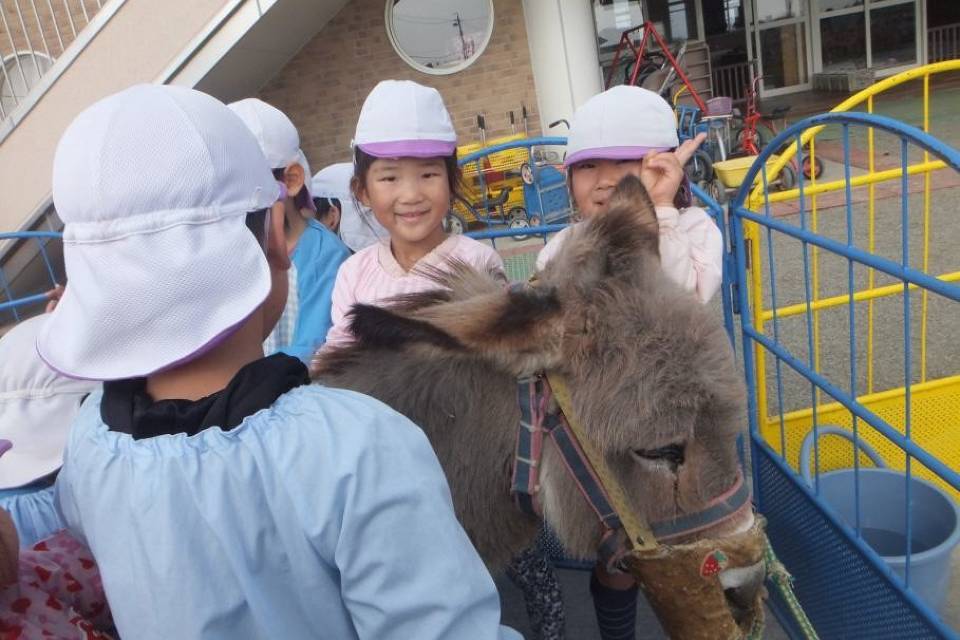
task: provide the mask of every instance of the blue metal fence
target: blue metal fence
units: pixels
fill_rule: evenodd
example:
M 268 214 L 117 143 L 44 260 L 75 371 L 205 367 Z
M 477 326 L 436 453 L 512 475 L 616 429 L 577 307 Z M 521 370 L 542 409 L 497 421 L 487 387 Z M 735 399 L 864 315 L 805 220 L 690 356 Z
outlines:
M 951 302 L 960 302 L 960 287 L 910 266 L 908 150 L 922 150 L 944 161 L 948 167 L 960 172 L 960 152 L 914 128 L 886 117 L 860 113 L 829 113 L 798 122 L 777 136 L 756 160 L 730 208 L 738 299 L 745 372 L 748 385 L 755 496 L 759 510 L 767 516 L 773 547 L 796 578 L 796 590 L 812 622 L 823 638 L 955 638 L 959 637 L 911 587 L 911 550 L 914 523 L 911 460 L 916 460 L 956 490 L 960 490 L 960 475 L 942 461 L 947 452 L 924 449 L 912 439 L 911 389 L 913 385 L 910 286 L 938 294 Z M 851 413 L 855 452 L 860 445 L 858 430 L 873 429 L 901 450 L 906 459 L 903 476 L 906 495 L 904 519 L 906 568 L 903 580 L 894 573 L 877 552 L 866 543 L 861 521 L 863 491 L 859 455 L 853 455 L 854 516 L 852 524 L 840 517 L 821 494 L 820 452 L 816 450 L 820 427 L 817 411 L 819 393 L 825 393 Z M 855 263 L 893 277 L 903 285 L 902 323 L 905 427 L 902 433 L 863 402 L 858 392 Z M 810 231 L 804 176 L 799 175 L 799 225 L 772 215 L 768 177 L 762 169 L 773 152 L 798 139 L 803 131 L 822 124 L 840 128 L 843 153 L 845 243 Z M 850 148 L 850 128 L 879 130 L 899 139 L 901 254 L 899 263 L 855 246 Z M 814 322 L 812 306 L 810 246 L 845 260 L 849 315 L 847 329 L 849 368 L 848 388 L 822 374 L 814 360 Z M 806 359 L 797 355 L 782 341 L 777 284 L 777 261 L 774 253 L 775 237 L 801 242 L 806 314 Z M 815 478 L 812 488 L 802 481 L 785 456 L 783 365 L 811 385 Z M 765 243 L 772 316 L 772 335 L 753 325 L 753 307 L 761 302 L 752 299 L 748 287 L 748 249 L 744 241 L 746 223 L 756 224 Z M 753 352 L 758 346 L 774 357 L 781 445 L 779 453 L 761 433 L 757 404 L 758 381 Z M 763 184 L 762 214 L 745 208 L 755 178 Z

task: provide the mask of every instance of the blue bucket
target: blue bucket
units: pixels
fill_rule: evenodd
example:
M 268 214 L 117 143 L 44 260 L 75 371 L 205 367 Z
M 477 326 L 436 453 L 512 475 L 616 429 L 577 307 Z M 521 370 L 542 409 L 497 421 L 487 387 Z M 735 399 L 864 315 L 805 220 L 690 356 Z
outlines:
M 910 482 L 911 519 L 910 588 L 929 606 L 940 614 L 945 603 L 951 572 L 951 553 L 960 541 L 960 508 L 941 488 L 912 475 Z M 856 445 L 878 468 L 859 468 L 859 492 L 861 536 L 903 580 L 906 566 L 906 474 L 886 468 L 879 455 L 859 438 Z M 820 496 L 844 522 L 854 528 L 856 523 L 855 472 L 852 468 L 821 473 L 819 479 Z M 800 455 L 800 470 L 805 481 L 813 488 L 814 484 L 810 469 L 814 435 L 812 431 L 803 440 Z M 853 433 L 837 427 L 823 426 L 818 428 L 818 436 L 836 435 L 853 442 Z

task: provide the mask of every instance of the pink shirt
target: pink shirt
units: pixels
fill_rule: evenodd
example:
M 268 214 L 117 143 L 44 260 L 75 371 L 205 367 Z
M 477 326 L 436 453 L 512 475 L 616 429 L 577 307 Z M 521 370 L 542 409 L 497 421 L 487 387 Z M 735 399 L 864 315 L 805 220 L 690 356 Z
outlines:
M 391 252 L 388 241 L 376 243 L 361 250 L 349 258 L 341 265 L 336 278 L 332 296 L 332 325 L 323 348 L 342 345 L 354 341 L 349 329 L 349 320 L 347 316 L 353 305 L 360 303 L 377 305 L 396 295 L 415 293 L 437 288 L 437 284 L 417 273 L 417 267 L 428 265 L 442 268 L 448 258 L 458 259 L 481 271 L 495 270 L 503 272 L 504 266 L 501 258 L 492 247 L 462 235 L 451 235 L 432 251 L 425 256 L 408 272 L 399 265 Z
M 699 301 L 706 304 L 718 290 L 722 282 L 723 241 L 719 228 L 704 210 L 698 207 L 688 207 L 682 213 L 672 207 L 655 207 L 660 233 L 659 248 L 662 268 L 668 276 L 686 290 L 695 292 Z M 575 225 L 571 225 L 553 236 L 537 256 L 536 267 L 539 271 L 550 261 L 566 240 Z

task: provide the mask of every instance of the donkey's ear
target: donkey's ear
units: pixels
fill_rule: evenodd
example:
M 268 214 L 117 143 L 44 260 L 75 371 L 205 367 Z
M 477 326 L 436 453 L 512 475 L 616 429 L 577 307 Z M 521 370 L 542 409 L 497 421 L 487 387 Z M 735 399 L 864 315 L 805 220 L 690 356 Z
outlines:
M 597 241 L 604 245 L 608 257 L 619 258 L 636 258 L 639 254 L 655 255 L 659 260 L 659 226 L 654 205 L 640 179 L 629 173 L 621 180 L 608 201 L 606 214 L 595 218 L 591 222 Z
M 655 267 L 659 261 L 659 228 L 654 207 L 640 180 L 629 174 L 619 184 L 610 198 L 606 213 L 591 219 L 573 236 L 564 250 L 567 254 L 569 262 L 560 267 L 562 272 L 575 274 L 573 284 L 582 295 L 589 295 L 602 280 L 611 277 L 633 278 L 638 270 L 649 265 Z
M 517 283 L 509 287 L 469 298 L 423 308 L 411 313 L 411 317 L 426 323 L 470 350 L 491 358 L 514 373 L 528 372 L 555 365 L 554 361 L 558 356 L 561 335 L 561 304 L 554 288 Z

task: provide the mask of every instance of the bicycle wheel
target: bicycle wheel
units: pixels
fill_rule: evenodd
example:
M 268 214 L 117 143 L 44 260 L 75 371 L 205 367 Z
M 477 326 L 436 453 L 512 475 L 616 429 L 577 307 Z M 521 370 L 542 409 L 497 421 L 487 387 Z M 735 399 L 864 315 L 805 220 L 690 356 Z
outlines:
M 747 147 L 746 142 L 751 139 L 758 152 L 762 150 L 770 140 L 772 138 L 771 131 L 767 126 L 758 124 L 755 130 L 751 132 L 745 127 L 738 127 L 732 130 L 730 138 L 734 141 L 732 155 L 752 155 L 752 151 Z
M 796 166 L 792 161 L 783 166 L 781 171 L 779 185 L 780 190 L 784 191 L 789 190 L 795 187 L 797 183 L 797 177 Z
M 718 204 L 722 205 L 726 204 L 728 199 L 725 185 L 722 184 L 718 177 L 707 183 L 705 190 L 709 196 L 715 200 Z
M 697 184 L 712 180 L 714 173 L 712 160 L 709 153 L 699 148 L 685 166 L 685 170 L 690 181 Z
M 453 211 L 449 211 L 443 220 L 442 225 L 445 232 L 451 235 L 461 235 L 467 231 L 467 222 L 463 217 Z
M 810 156 L 805 154 L 802 161 L 803 174 L 806 179 L 810 179 L 812 175 L 817 178 L 821 176 L 824 170 L 824 164 L 820 157 L 814 158 L 813 167 L 813 175 L 811 169 Z
M 477 210 L 469 200 L 458 194 L 454 194 L 454 205 L 444 218 L 442 224 L 445 232 L 454 235 L 464 234 L 468 229 L 468 218 L 472 217 L 474 221 L 485 222 L 487 219 L 480 216 Z

